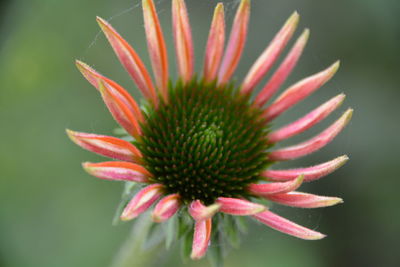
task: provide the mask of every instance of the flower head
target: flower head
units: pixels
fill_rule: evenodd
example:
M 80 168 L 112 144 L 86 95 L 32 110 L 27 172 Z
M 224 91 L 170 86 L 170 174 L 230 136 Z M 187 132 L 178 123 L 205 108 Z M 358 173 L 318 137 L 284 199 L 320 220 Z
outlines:
M 285 170 L 270 169 L 272 164 L 281 161 L 296 159 L 314 152 L 328 144 L 345 126 L 351 118 L 352 110 L 348 109 L 341 117 L 325 130 L 311 139 L 296 145 L 275 149 L 274 145 L 309 129 L 332 113 L 344 100 L 343 94 L 334 97 L 297 120 L 272 132 L 270 126 L 274 119 L 321 87 L 334 75 L 339 66 L 339 62 L 290 86 L 269 105 L 264 106 L 278 90 L 294 68 L 306 44 L 309 34 L 308 29 L 304 30 L 281 63 L 258 94 L 251 98 L 252 93 L 277 60 L 295 32 L 299 17 L 296 11 L 292 14 L 251 68 L 242 83 L 236 84 L 231 79 L 239 62 L 245 43 L 250 12 L 250 0 L 242 0 L 238 8 L 225 50 L 225 25 L 223 3 L 218 3 L 215 9 L 205 53 L 203 73 L 200 77 L 194 74 L 194 52 L 190 24 L 184 0 L 172 0 L 173 29 L 179 78 L 175 83 L 169 79 L 168 60 L 163 34 L 153 1 L 143 0 L 144 21 L 154 80 L 133 48 L 103 18 L 96 19 L 119 59 L 147 101 L 141 108 L 127 91 L 115 82 L 105 77 L 81 61 L 77 61 L 77 66 L 87 80 L 98 89 L 113 117 L 124 129 L 128 138 L 121 139 L 109 136 L 77 132 L 67 130 L 68 135 L 75 143 L 88 150 L 116 160 L 99 163 L 83 163 L 84 169 L 89 173 L 102 179 L 132 182 L 143 186 L 129 201 L 120 216 L 121 220 L 132 220 L 155 204 L 152 214 L 153 221 L 159 223 L 170 219 L 179 212 L 192 218 L 188 233 L 193 235 L 191 257 L 196 260 L 204 256 L 211 240 L 219 233 L 211 230 L 218 223 L 224 223 L 226 215 L 241 216 L 250 216 L 274 229 L 302 239 L 322 239 L 324 235 L 296 224 L 271 212 L 262 199 L 291 207 L 312 208 L 331 206 L 342 202 L 341 198 L 315 195 L 297 191 L 303 182 L 313 181 L 329 174 L 341 166 L 348 160 L 347 156 L 340 156 L 330 161 L 309 167 Z

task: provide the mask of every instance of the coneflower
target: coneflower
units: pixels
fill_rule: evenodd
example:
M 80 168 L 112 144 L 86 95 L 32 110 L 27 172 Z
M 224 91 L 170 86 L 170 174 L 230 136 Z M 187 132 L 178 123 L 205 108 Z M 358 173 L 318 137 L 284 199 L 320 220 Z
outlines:
M 173 29 L 179 78 L 175 83 L 170 79 L 166 46 L 153 0 L 143 0 L 144 23 L 154 80 L 133 48 L 103 18 L 96 19 L 119 59 L 145 98 L 146 104 L 140 107 L 127 91 L 115 82 L 105 77 L 81 61 L 76 62 L 79 69 L 87 80 L 98 90 L 114 118 L 132 138 L 126 139 L 67 130 L 69 137 L 78 145 L 88 150 L 116 160 L 98 163 L 83 162 L 83 167 L 88 173 L 102 179 L 134 182 L 143 186 L 124 208 L 120 218 L 124 220 L 134 219 L 155 204 L 152 214 L 153 221 L 159 223 L 169 220 L 177 213 L 182 217 L 191 217 L 192 221 L 180 220 L 182 224 L 188 224 L 188 233 L 193 235 L 191 259 L 200 259 L 205 255 L 211 240 L 217 240 L 219 233 L 211 230 L 224 222 L 227 215 L 250 216 L 274 229 L 299 238 L 313 240 L 326 236 L 292 222 L 270 211 L 261 199 L 292 207 L 311 208 L 331 206 L 343 202 L 340 198 L 316 195 L 297 191 L 303 182 L 313 181 L 329 174 L 341 166 L 348 160 L 347 156 L 340 156 L 330 161 L 309 167 L 285 170 L 269 169 L 276 162 L 296 159 L 314 152 L 328 144 L 348 123 L 353 111 L 349 109 L 329 127 L 314 137 L 297 145 L 276 149 L 274 145 L 305 131 L 321 121 L 341 105 L 344 99 L 344 94 L 337 95 L 297 120 L 277 130 L 271 131 L 270 126 L 274 119 L 311 94 L 332 78 L 339 66 L 339 62 L 290 86 L 269 105 L 264 106 L 278 90 L 294 68 L 307 42 L 309 31 L 305 29 L 271 77 L 252 99 L 251 94 L 272 67 L 294 34 L 299 18 L 297 11 L 292 14 L 251 68 L 241 83 L 232 82 L 232 77 L 240 60 L 246 39 L 250 10 L 250 0 L 242 0 L 236 13 L 227 45 L 224 50 L 225 35 L 224 8 L 222 2 L 216 6 L 206 47 L 203 70 L 200 75 L 195 75 L 193 43 L 189 20 L 184 0 L 172 0 Z

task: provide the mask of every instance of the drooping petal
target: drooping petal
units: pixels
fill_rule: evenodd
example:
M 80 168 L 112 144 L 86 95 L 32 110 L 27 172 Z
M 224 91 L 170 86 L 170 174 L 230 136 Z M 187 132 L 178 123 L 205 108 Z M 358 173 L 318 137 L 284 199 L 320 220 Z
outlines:
M 290 192 L 288 193 L 271 195 L 269 196 L 263 196 L 270 200 L 280 204 L 289 206 L 293 207 L 306 208 L 315 208 L 331 206 L 344 202 L 341 198 L 335 197 L 320 196 L 312 194 L 305 193 L 299 192 Z
M 143 167 L 137 164 L 129 162 L 124 162 L 110 161 L 108 162 L 94 163 L 86 162 L 82 164 L 83 168 L 90 174 L 99 178 L 108 180 L 127 181 L 132 181 L 142 183 L 147 183 L 150 181 L 147 179 L 153 175 Z
M 139 123 L 135 115 L 130 108 L 126 104 L 123 98 L 120 97 L 120 94 L 116 93 L 110 85 L 100 80 L 99 85 L 99 90 L 101 93 L 103 99 L 109 110 L 116 121 L 131 135 L 137 139 L 141 134 L 141 128 Z
M 321 239 L 325 237 L 325 235 L 299 225 L 284 218 L 277 215 L 268 210 L 263 212 L 253 215 L 254 218 L 272 228 L 283 233 L 303 239 L 310 240 L 316 240 Z
M 276 150 L 272 152 L 268 156 L 270 160 L 274 161 L 278 161 L 289 160 L 301 157 L 314 152 L 326 145 L 335 138 L 348 123 L 350 121 L 353 111 L 352 109 L 348 109 L 341 117 L 330 126 L 322 132 L 316 136 L 302 143 L 292 146 Z
M 208 219 L 195 222 L 193 241 L 192 246 L 191 259 L 197 260 L 198 259 L 202 258 L 205 254 L 209 245 L 210 241 L 211 234 L 212 224 L 211 218 Z
M 163 193 L 162 190 L 164 185 L 158 184 L 153 184 L 144 188 L 137 193 L 128 204 L 125 208 L 120 218 L 125 221 L 130 220 L 136 217 L 148 209 L 155 201 L 161 197 Z
M 85 149 L 98 154 L 108 157 L 124 161 L 139 162 L 141 161 L 142 155 L 138 149 L 131 143 L 127 141 L 117 138 L 109 136 L 100 135 L 87 133 L 77 132 L 67 129 L 66 131 L 71 140 L 78 145 Z
M 339 168 L 346 163 L 349 158 L 345 155 L 336 158 L 330 161 L 317 165 L 311 167 L 283 170 L 267 170 L 261 173 L 261 176 L 265 177 L 268 181 L 284 181 L 293 180 L 301 174 L 305 175 L 304 181 L 307 182 L 316 180 L 329 174 Z
M 132 97 L 123 87 L 119 85 L 115 82 L 103 76 L 97 72 L 92 68 L 86 64 L 76 59 L 76 65 L 86 79 L 97 89 L 99 89 L 99 82 L 101 81 L 107 83 L 112 90 L 125 104 L 131 111 L 134 114 L 138 121 L 143 122 L 143 115 L 139 107 L 136 102 Z
M 260 108 L 271 98 L 285 81 L 292 71 L 301 55 L 309 37 L 309 30 L 305 29 L 292 48 L 288 54 L 278 68 L 256 97 L 253 103 Z
M 137 54 L 133 48 L 129 45 L 127 41 L 122 38 L 108 22 L 97 16 L 97 21 L 109 41 L 115 52 L 120 61 L 135 82 L 137 86 L 144 96 L 150 100 L 155 104 L 157 104 L 157 96 L 152 82 L 149 74 L 142 61 Z
M 175 43 L 177 62 L 178 67 L 180 75 L 185 82 L 189 82 L 193 75 L 194 60 L 193 49 L 193 44 L 190 25 L 186 7 L 184 0 L 173 0 L 172 5 L 173 30 Z
M 251 202 L 243 199 L 220 197 L 219 197 L 216 202 L 217 203 L 221 205 L 220 212 L 222 212 L 233 215 L 244 216 L 252 215 L 263 211 L 266 210 L 266 207 L 260 204 Z
M 324 119 L 338 107 L 339 107 L 345 98 L 345 94 L 340 94 L 333 98 L 312 111 L 303 117 L 273 132 L 268 135 L 268 141 L 271 143 L 275 143 L 289 138 L 305 131 Z
M 215 213 L 219 211 L 221 205 L 217 203 L 212 204 L 208 206 L 203 205 L 200 200 L 195 200 L 190 204 L 189 208 L 189 212 L 193 219 L 197 221 L 204 220 L 212 217 Z
M 239 62 L 245 44 L 247 33 L 248 24 L 250 12 L 250 0 L 242 0 L 238 9 L 236 13 L 232 28 L 227 46 L 218 75 L 218 80 L 219 84 L 224 84 L 228 82 L 235 70 Z
M 216 78 L 219 66 L 220 66 L 224 48 L 225 36 L 225 27 L 224 8 L 223 3 L 218 3 L 215 9 L 213 18 L 208 38 L 205 55 L 204 66 L 204 77 L 205 81 L 211 82 Z
M 152 213 L 152 218 L 154 222 L 160 223 L 165 221 L 172 217 L 179 209 L 180 205 L 180 198 L 179 194 L 172 194 L 165 197 L 158 202 L 154 209 Z
M 263 115 L 265 119 L 269 121 L 275 118 L 311 94 L 332 78 L 334 74 L 335 74 L 339 67 L 339 61 L 337 61 L 326 69 L 318 73 L 304 79 L 296 83 L 290 87 L 277 98 L 272 105 L 265 109 Z
M 244 80 L 242 85 L 241 92 L 244 94 L 250 94 L 255 87 L 270 69 L 285 47 L 288 42 L 291 38 L 297 26 L 299 20 L 299 16 L 297 12 L 294 12 L 285 23 L 284 25 L 276 35 L 269 45 L 260 56 L 253 65 Z
M 169 74 L 168 69 L 168 60 L 167 51 L 163 34 L 157 14 L 155 6 L 153 0 L 143 0 L 142 2 L 145 30 L 147 39 L 148 49 L 150 57 L 154 75 L 156 82 L 157 86 L 166 101 L 167 95 Z
M 248 191 L 253 194 L 259 196 L 260 196 L 285 193 L 290 192 L 299 188 L 303 181 L 304 177 L 304 175 L 299 175 L 296 179 L 286 182 L 276 182 L 264 184 L 250 184 L 248 188 Z

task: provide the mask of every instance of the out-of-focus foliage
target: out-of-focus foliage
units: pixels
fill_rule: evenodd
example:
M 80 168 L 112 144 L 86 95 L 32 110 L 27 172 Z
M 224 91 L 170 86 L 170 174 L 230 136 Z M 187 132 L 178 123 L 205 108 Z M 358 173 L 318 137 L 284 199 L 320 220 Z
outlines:
M 103 104 L 99 95 L 80 75 L 74 65 L 74 59 L 81 59 L 122 84 L 138 99 L 140 94 L 120 65 L 95 22 L 96 14 L 106 18 L 130 41 L 148 65 L 148 60 L 139 0 L 68 0 L 0 1 L 0 138 L 0 266 L 15 267 L 33 267 L 108 266 L 119 246 L 128 235 L 130 223 L 112 226 L 111 222 L 123 188 L 123 184 L 101 181 L 87 175 L 79 166 L 82 161 L 101 161 L 100 157 L 84 151 L 70 142 L 64 132 L 66 127 L 82 131 L 110 134 L 116 126 Z M 323 68 L 338 58 L 342 60 L 341 69 L 333 80 L 318 92 L 278 120 L 277 125 L 281 125 L 315 107 L 332 96 L 345 91 L 347 98 L 344 105 L 355 108 L 355 116 L 345 131 L 329 146 L 312 156 L 282 166 L 304 166 L 324 161 L 345 153 L 352 159 L 340 170 L 317 183 L 304 185 L 308 192 L 344 197 L 345 203 L 328 209 L 312 210 L 294 210 L 277 206 L 272 207 L 295 221 L 328 234 L 325 240 L 313 242 L 298 240 L 253 223 L 240 248 L 228 256 L 226 266 L 393 266 L 400 261 L 397 242 L 400 236 L 398 154 L 399 148 L 399 65 L 400 25 L 396 11 L 400 9 L 400 2 L 395 0 L 343 0 L 335 1 L 287 0 L 253 0 L 249 40 L 237 76 L 239 80 L 293 10 L 298 10 L 301 16 L 300 29 L 308 26 L 311 30 L 310 42 L 289 83 Z M 197 70 L 200 70 L 214 0 L 187 0 L 194 32 Z M 172 61 L 173 53 L 170 20 L 170 0 L 157 1 Z M 155 255 L 159 266 L 180 266 L 179 251 L 174 245 L 168 252 Z M 311 136 L 341 113 L 337 112 L 318 128 L 288 142 L 292 143 Z M 231 22 L 238 0 L 226 0 L 227 18 Z M 189 266 L 204 266 L 205 261 L 185 263 Z

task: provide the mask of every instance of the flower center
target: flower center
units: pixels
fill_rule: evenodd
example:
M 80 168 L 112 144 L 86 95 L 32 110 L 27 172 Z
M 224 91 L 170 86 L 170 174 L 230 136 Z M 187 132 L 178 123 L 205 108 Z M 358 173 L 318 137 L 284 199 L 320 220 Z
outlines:
M 179 193 L 183 202 L 189 202 L 198 198 L 206 204 L 214 202 L 217 197 L 247 197 L 246 189 L 247 185 L 260 179 L 259 173 L 267 167 L 270 162 L 267 158 L 269 145 L 266 139 L 266 135 L 268 128 L 261 116 L 261 110 L 250 106 L 248 97 L 239 94 L 237 89 L 232 86 L 218 86 L 214 83 L 206 84 L 201 81 L 194 80 L 185 85 L 179 82 L 175 87 L 169 87 L 169 103 L 161 102 L 157 110 L 148 107 L 146 123 L 142 127 L 143 135 L 136 145 L 141 149 L 146 167 L 155 175 L 151 182 L 164 184 L 167 193 Z

